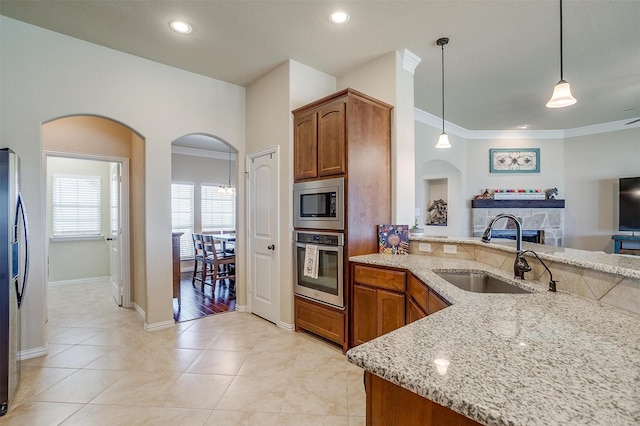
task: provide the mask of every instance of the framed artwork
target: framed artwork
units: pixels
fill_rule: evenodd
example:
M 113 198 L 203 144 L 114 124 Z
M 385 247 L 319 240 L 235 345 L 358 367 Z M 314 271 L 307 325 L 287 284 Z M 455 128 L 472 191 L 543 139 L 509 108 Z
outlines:
M 540 173 L 540 148 L 492 148 L 490 151 L 490 173 Z
M 382 225 L 378 225 L 379 245 L 379 253 L 392 254 L 408 254 L 409 248 L 409 225 L 400 225 L 384 224 Z

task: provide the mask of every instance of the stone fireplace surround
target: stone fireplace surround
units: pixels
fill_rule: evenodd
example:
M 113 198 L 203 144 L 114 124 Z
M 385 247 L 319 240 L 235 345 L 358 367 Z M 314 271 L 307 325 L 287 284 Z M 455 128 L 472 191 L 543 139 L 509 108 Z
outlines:
M 480 237 L 492 219 L 497 215 L 501 213 L 511 214 L 517 217 L 521 222 L 524 230 L 544 231 L 545 244 L 559 247 L 563 244 L 564 222 L 564 200 L 490 200 L 472 200 L 473 237 Z M 509 220 L 499 220 L 493 229 L 515 229 L 513 222 Z

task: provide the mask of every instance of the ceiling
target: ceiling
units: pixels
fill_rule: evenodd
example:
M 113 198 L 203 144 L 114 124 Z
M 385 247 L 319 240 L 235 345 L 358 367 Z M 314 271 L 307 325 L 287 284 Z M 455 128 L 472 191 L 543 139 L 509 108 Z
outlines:
M 170 1 L 156 0 L 117 1 L 89 0 L 0 0 L 0 14 L 77 38 L 231 83 L 246 86 L 286 60 L 291 59 L 331 75 L 338 77 L 392 51 L 407 49 L 423 59 L 415 70 L 415 107 L 441 118 L 441 49 L 435 44 L 438 38 L 445 36 L 451 39 L 445 50 L 445 120 L 469 130 L 508 130 L 527 124 L 531 130 L 569 129 L 623 120 L 633 121 L 640 115 L 640 0 L 565 0 L 563 4 L 564 50 L 564 78 L 570 83 L 578 104 L 562 109 L 546 109 L 545 104 L 560 77 L 559 50 L 559 4 L 557 0 L 504 0 L 430 1 L 373 0 L 367 1 L 301 0 Z M 192 25 L 193 33 L 181 36 L 168 29 L 170 19 L 184 19 Z M 347 11 L 352 18 L 341 27 L 328 21 L 328 15 L 337 8 Z

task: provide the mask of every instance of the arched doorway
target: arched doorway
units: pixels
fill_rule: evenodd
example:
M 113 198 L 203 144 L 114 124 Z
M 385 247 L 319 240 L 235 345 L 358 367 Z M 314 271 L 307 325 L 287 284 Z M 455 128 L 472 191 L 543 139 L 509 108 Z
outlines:
M 196 279 L 201 277 L 202 262 L 198 262 L 196 272 L 192 237 L 193 233 L 236 235 L 238 203 L 237 197 L 237 150 L 227 142 L 217 137 L 206 134 L 190 134 L 181 137 L 172 142 L 172 231 L 181 233 L 180 242 L 180 299 L 174 297 L 174 320 L 185 321 L 235 309 L 236 295 L 236 278 L 222 279 L 212 282 L 210 276 L 203 281 Z M 236 242 L 228 242 L 227 247 L 229 252 Z
M 143 233 L 144 209 L 144 139 L 130 128 L 112 119 L 89 115 L 77 115 L 54 119 L 42 125 L 42 145 L 47 171 L 47 205 L 44 211 L 47 228 L 45 245 L 49 262 L 46 274 L 48 284 L 80 284 L 107 280 L 110 292 L 118 304 L 128 308 L 144 300 L 144 238 L 132 238 L 132 229 Z M 89 197 L 84 192 L 73 190 L 78 201 L 63 197 L 63 204 L 54 204 L 54 184 L 59 189 L 70 190 L 59 182 L 72 185 L 85 185 L 90 181 L 99 188 L 99 197 L 89 206 Z M 70 227 L 61 231 L 58 222 L 63 221 L 80 222 L 85 220 L 85 211 L 93 211 L 92 221 L 98 220 L 97 231 L 90 226 L 71 223 Z M 56 211 L 64 211 L 65 215 L 56 215 Z

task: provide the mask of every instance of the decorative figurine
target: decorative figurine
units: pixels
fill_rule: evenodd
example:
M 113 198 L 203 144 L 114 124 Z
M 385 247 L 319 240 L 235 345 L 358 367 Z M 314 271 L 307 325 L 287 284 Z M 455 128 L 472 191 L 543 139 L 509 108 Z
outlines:
M 439 200 L 434 200 L 430 207 L 427 210 L 430 217 L 430 221 L 427 225 L 447 225 L 447 203 L 442 199 L 437 199 Z
M 557 188 L 550 188 L 552 189 L 547 189 L 545 192 L 545 198 L 549 200 L 555 199 L 555 197 L 558 193 L 558 192 Z
M 484 193 L 475 196 L 474 198 L 477 199 L 493 199 L 493 197 L 491 194 L 488 189 L 485 189 Z

